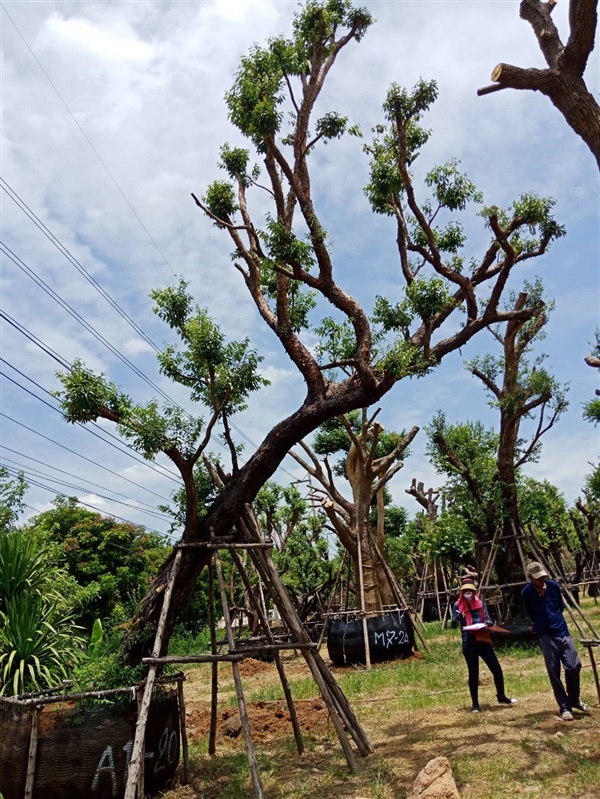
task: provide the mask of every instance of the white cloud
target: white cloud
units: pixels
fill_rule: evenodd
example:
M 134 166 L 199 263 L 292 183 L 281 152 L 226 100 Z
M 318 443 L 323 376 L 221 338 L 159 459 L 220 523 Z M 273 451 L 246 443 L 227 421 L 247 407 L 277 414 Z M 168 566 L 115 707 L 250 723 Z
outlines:
M 242 56 L 252 44 L 288 30 L 296 4 L 255 0 L 223 0 L 205 3 L 11 3 L 5 5 L 91 143 L 92 149 L 10 23 L 2 28 L 2 175 L 93 277 L 112 295 L 159 347 L 172 339 L 170 331 L 151 312 L 150 290 L 185 275 L 199 304 L 207 307 L 229 337 L 248 336 L 266 359 L 262 367 L 274 384 L 254 398 L 237 423 L 255 442 L 302 401 L 306 388 L 248 298 L 242 278 L 232 266 L 226 236 L 203 217 L 190 198 L 222 174 L 215 162 L 223 141 L 241 142 L 229 123 L 223 99 Z M 593 375 L 581 362 L 598 319 L 598 182 L 592 156 L 545 97 L 509 91 L 478 99 L 475 93 L 498 61 L 538 67 L 542 60 L 531 28 L 518 18 L 517 3 L 421 2 L 368 4 L 378 22 L 358 45 L 353 43 L 342 53 L 319 105 L 319 114 L 334 108 L 360 124 L 368 141 L 370 127 L 381 120 L 381 103 L 392 80 L 410 86 L 420 77 L 438 79 L 441 97 L 425 121 L 433 135 L 414 171 L 419 177 L 436 162 L 456 155 L 490 201 L 505 203 L 526 187 L 557 197 L 557 216 L 568 223 L 569 235 L 554 248 L 540 269 L 557 304 L 546 343 L 551 367 L 572 384 L 572 409 L 559 424 L 576 444 L 570 450 L 573 461 L 589 458 L 585 442 L 598 437 L 580 418 L 581 403 L 591 395 Z M 374 293 L 397 293 L 400 282 L 393 221 L 370 215 L 362 189 L 369 175 L 359 140 L 347 138 L 314 152 L 313 189 L 330 236 L 336 277 L 370 308 Z M 190 410 L 185 391 L 159 377 L 151 350 L 2 192 L 2 239 L 75 311 L 167 393 Z M 68 361 L 78 356 L 142 400 L 157 395 L 7 258 L 2 263 L 2 305 L 10 314 Z M 454 420 L 468 416 L 494 421 L 480 390 L 463 373 L 462 359 L 491 346 L 487 340 L 454 355 L 428 379 L 402 383 L 383 401 L 382 421 L 391 428 L 425 425 L 439 406 Z M 175 484 L 69 425 L 14 386 L 5 385 L 2 397 L 3 411 L 141 485 L 167 496 Z M 56 363 L 7 325 L 0 344 L 5 359 L 18 359 L 26 372 L 46 388 L 56 388 Z M 6 420 L 1 431 L 7 441 L 93 479 L 92 467 Z M 418 473 L 431 481 L 420 432 L 399 481 Z M 566 31 L 567 2 L 553 11 L 559 30 Z M 269 198 L 262 196 L 250 206 L 260 222 Z M 106 472 L 97 474 L 97 483 L 117 486 L 119 478 Z M 548 442 L 539 467 L 551 471 L 552 451 Z M 570 486 L 569 468 L 553 470 L 563 485 Z M 483 238 L 477 220 L 471 224 L 481 252 Z M 598 49 L 590 60 L 590 76 L 598 67 Z M 48 494 L 31 497 L 36 506 L 45 504 Z

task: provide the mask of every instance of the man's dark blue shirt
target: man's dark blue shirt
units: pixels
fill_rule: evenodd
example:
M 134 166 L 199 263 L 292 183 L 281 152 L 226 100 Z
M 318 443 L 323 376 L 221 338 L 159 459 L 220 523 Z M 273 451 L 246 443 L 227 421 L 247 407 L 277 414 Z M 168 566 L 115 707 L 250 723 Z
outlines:
M 556 581 L 547 579 L 545 584 L 547 588 L 542 596 L 531 581 L 521 592 L 522 599 L 525 611 L 533 623 L 533 632 L 539 635 L 562 636 L 570 635 L 563 614 L 564 604 L 559 585 Z

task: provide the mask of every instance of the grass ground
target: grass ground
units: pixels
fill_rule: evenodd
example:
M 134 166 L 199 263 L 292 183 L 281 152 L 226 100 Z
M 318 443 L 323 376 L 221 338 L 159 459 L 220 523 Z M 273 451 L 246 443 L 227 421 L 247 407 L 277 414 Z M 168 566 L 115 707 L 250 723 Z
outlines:
M 441 629 L 439 624 L 428 624 L 426 634 L 431 653 L 421 657 L 378 665 L 370 671 L 360 668 L 332 669 L 375 747 L 375 754 L 361 761 L 358 774 L 349 774 L 335 732 L 302 659 L 291 656 L 284 661 L 303 727 L 306 751 L 301 757 L 297 754 L 275 666 L 246 660 L 241 671 L 266 799 L 401 799 L 406 796 L 418 771 L 432 758 L 443 754 L 449 758 L 462 799 L 600 799 L 600 709 L 587 650 L 578 646 L 582 660 L 582 697 L 595 707 L 590 716 L 578 716 L 572 724 L 560 721 L 538 648 L 508 648 L 497 651 L 505 673 L 507 693 L 519 701 L 514 707 L 497 706 L 492 678 L 482 663 L 480 697 L 483 712 L 478 716 L 471 715 L 464 663 L 458 631 Z M 231 739 L 218 727 L 217 754 L 210 758 L 206 752 L 210 694 L 208 666 L 190 670 L 185 684 L 191 764 L 191 783 L 167 792 L 164 799 L 240 799 L 254 796 L 242 736 Z M 235 697 L 230 669 L 223 665 L 219 673 L 219 723 L 235 712 Z M 600 606 L 587 599 L 584 606 L 591 620 L 600 628 Z M 571 622 L 576 643 L 580 638 Z

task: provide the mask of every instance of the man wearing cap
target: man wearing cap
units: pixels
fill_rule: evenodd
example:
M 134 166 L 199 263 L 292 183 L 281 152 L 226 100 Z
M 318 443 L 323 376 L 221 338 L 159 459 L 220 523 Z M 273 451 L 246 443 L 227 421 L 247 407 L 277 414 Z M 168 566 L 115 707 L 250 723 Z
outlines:
M 529 629 L 538 636 L 539 644 L 543 654 L 547 671 L 561 717 L 565 721 L 573 721 L 573 709 L 588 714 L 592 708 L 580 699 L 580 672 L 582 665 L 566 623 L 563 613 L 565 607 L 559 584 L 551 579 L 541 563 L 534 561 L 526 565 L 526 576 L 530 581 L 522 591 L 522 598 L 525 611 L 533 623 Z M 565 687 L 561 680 L 561 662 L 564 669 Z

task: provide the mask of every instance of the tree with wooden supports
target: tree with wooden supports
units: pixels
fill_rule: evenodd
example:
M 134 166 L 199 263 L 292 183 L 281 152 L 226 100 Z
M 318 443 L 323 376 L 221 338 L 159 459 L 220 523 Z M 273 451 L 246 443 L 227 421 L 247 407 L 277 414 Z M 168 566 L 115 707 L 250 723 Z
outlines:
M 408 434 L 387 433 L 376 419 L 379 410 L 370 415 L 365 407 L 359 412 L 339 416 L 328 421 L 319 429 L 311 447 L 304 441 L 299 443 L 307 458 L 292 449 L 289 454 L 321 485 L 312 489 L 342 546 L 350 555 L 353 565 L 355 593 L 358 598 L 364 592 L 364 610 L 369 613 L 382 611 L 395 603 L 383 560 L 385 544 L 385 518 L 384 489 L 392 478 L 404 465 L 401 457 L 419 430 L 414 426 Z M 351 486 L 352 498 L 348 498 L 339 490 L 335 480 L 336 475 L 344 475 Z M 328 457 L 340 452 L 344 455 L 340 464 L 332 466 Z M 376 521 L 373 525 L 372 512 L 374 504 L 376 509 Z M 324 456 L 322 463 L 318 458 L 319 454 Z
M 490 355 L 472 360 L 467 367 L 484 385 L 491 398 L 492 406 L 498 408 L 500 418 L 493 472 L 484 466 L 485 449 L 482 439 L 485 431 L 476 432 L 476 426 L 470 424 L 449 426 L 441 414 L 436 417 L 429 428 L 431 443 L 430 452 L 437 468 L 450 475 L 466 489 L 471 501 L 479 511 L 470 515 L 472 531 L 481 543 L 494 539 L 503 557 L 495 559 L 496 579 L 502 585 L 513 585 L 505 594 L 507 620 L 522 613 L 518 582 L 524 578 L 523 560 L 518 539 L 521 522 L 519 506 L 519 471 L 524 464 L 535 460 L 539 455 L 542 436 L 551 429 L 568 405 L 565 390 L 542 365 L 544 355 L 530 362 L 527 357 L 536 341 L 543 337 L 543 330 L 548 318 L 549 306 L 542 303 L 542 288 L 539 282 L 514 298 L 512 305 L 516 309 L 528 302 L 541 304 L 540 314 L 528 321 L 510 321 L 505 326 L 490 328 L 502 348 L 502 356 L 496 357 Z M 528 440 L 522 438 L 522 423 L 528 419 L 534 419 L 533 432 Z
M 569 33 L 566 45 L 562 42 L 559 32 L 551 16 L 558 0 L 523 0 L 520 4 L 520 17 L 530 23 L 548 68 L 523 68 L 503 63 L 498 64 L 491 73 L 492 85 L 479 89 L 477 94 L 481 96 L 506 89 L 538 91 L 547 96 L 569 125 L 583 140 L 591 151 L 600 167 L 600 107 L 592 92 L 588 90 L 584 78 L 586 67 L 595 42 L 598 0 L 569 0 Z
M 366 191 L 374 211 L 395 219 L 401 274 L 393 298 L 377 298 L 373 319 L 342 286 L 343 269 L 334 270 L 334 248 L 328 240 L 324 214 L 317 208 L 311 189 L 310 162 L 317 148 L 355 130 L 341 114 L 330 111 L 315 119 L 316 103 L 342 49 L 362 39 L 373 21 L 369 12 L 344 0 L 311 0 L 296 14 L 291 38 L 278 37 L 244 57 L 227 98 L 229 117 L 262 161 L 265 173 L 263 181 L 247 150 L 223 145 L 220 162 L 228 178 L 211 183 L 202 198 L 194 197 L 198 207 L 232 243 L 235 267 L 241 275 L 258 312 L 306 383 L 306 394 L 296 410 L 274 425 L 249 461 L 239 466 L 232 450 L 232 477 L 214 502 L 200 514 L 190 460 L 205 440 L 217 409 L 227 437 L 229 392 L 238 389 L 236 377 L 211 396 L 212 376 L 222 373 L 209 359 L 201 380 L 187 369 L 186 357 L 169 346 L 160 357 L 161 370 L 190 388 L 195 399 L 209 402 L 210 422 L 192 430 L 182 414 L 172 407 L 161 414 L 156 405 L 137 406 L 108 382 L 81 366 L 63 376 L 62 411 L 70 422 L 88 422 L 102 417 L 114 421 L 132 444 L 150 457 L 163 451 L 181 473 L 186 489 L 186 514 L 182 544 L 206 542 L 211 528 L 217 538 L 227 536 L 290 449 L 326 420 L 376 403 L 404 378 L 426 376 L 446 357 L 492 323 L 532 319 L 541 312 L 538 304 L 505 310 L 499 304 L 509 276 L 520 263 L 543 255 L 562 230 L 551 214 L 551 206 L 528 193 L 504 211 L 493 205 L 480 210 L 491 237 L 480 256 L 465 257 L 466 239 L 458 216 L 481 197 L 454 160 L 430 170 L 425 181 L 433 197 L 421 201 L 410 170 L 429 134 L 420 122 L 438 94 L 435 83 L 419 82 L 411 92 L 393 84 L 384 103 L 384 118 L 368 148 L 372 173 Z M 167 558 L 136 612 L 123 643 L 124 658 L 134 665 L 150 652 L 174 555 Z M 209 322 L 186 328 L 190 303 L 185 292 L 172 289 L 155 295 L 167 323 L 182 336 L 190 367 L 197 354 L 212 357 L 211 337 L 204 334 Z M 317 299 L 333 308 L 337 318 L 325 322 L 332 337 L 342 342 L 339 359 L 323 362 L 311 347 L 314 340 L 308 317 Z M 185 549 L 182 557 L 170 607 L 178 608 L 188 600 L 197 576 L 208 563 L 208 554 Z M 247 347 L 240 368 L 249 391 L 256 387 L 256 364 Z M 176 613 L 168 613 L 162 645 L 166 652 Z M 519 246 L 523 229 L 532 233 L 526 252 Z M 264 215 L 264 201 L 271 202 L 271 211 Z M 234 346 L 229 356 L 240 356 Z

